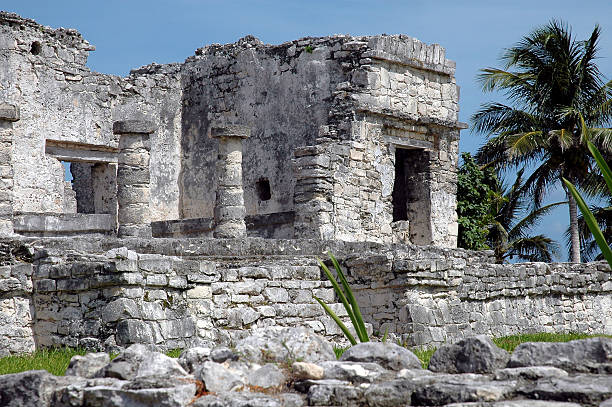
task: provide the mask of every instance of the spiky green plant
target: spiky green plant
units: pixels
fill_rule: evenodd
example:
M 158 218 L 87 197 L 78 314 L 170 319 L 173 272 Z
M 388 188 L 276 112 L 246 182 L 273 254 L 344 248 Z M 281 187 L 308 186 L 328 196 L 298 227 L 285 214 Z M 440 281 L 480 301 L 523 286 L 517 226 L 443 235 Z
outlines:
M 584 220 L 592 234 L 604 257 L 610 266 L 612 268 L 612 251 L 603 234 L 595 217 L 585 201 L 574 185 L 569 181 L 563 177 L 563 181 L 566 187 L 575 199 L 578 206 L 583 215 Z M 587 141 L 587 145 L 599 168 L 609 190 L 612 196 L 612 172 L 602 155 L 592 142 Z
M 361 312 L 352 291 L 338 262 L 331 252 L 328 252 L 342 286 L 340 286 L 327 266 L 319 259 L 317 259 L 322 269 L 331 283 L 336 294 L 342 303 L 350 319 L 354 329 L 360 342 L 369 342 L 369 338 L 365 326 Z M 325 311 L 336 323 L 353 346 L 358 342 L 347 327 L 328 305 L 324 303 L 321 299 L 314 295 L 313 298 L 323 307 Z

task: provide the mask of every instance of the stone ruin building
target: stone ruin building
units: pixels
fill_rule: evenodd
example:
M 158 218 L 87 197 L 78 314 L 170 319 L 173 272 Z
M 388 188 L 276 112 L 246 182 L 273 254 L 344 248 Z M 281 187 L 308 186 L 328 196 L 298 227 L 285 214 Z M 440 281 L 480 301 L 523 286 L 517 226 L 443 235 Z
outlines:
M 341 260 L 356 291 L 364 316 L 375 332 L 388 331 L 407 344 L 433 345 L 474 334 L 503 335 L 528 331 L 571 331 L 612 333 L 612 276 L 603 263 L 575 265 L 534 263 L 495 265 L 491 253 L 457 249 L 456 181 L 459 131 L 466 126 L 458 121 L 459 91 L 454 78 L 455 63 L 446 58 L 444 49 L 403 35 L 310 37 L 278 45 L 267 45 L 250 36 L 233 44 L 205 46 L 181 63 L 147 65 L 121 77 L 91 72 L 86 66 L 88 54 L 95 49 L 76 30 L 50 28 L 4 11 L 0 16 L 0 295 L 0 349 L 4 354 L 60 345 L 106 348 L 144 341 L 173 349 L 202 341 L 231 342 L 255 327 L 304 325 L 328 337 L 339 338 L 341 332 L 313 299 L 312 294 L 335 304 L 334 291 L 321 275 L 316 259 L 330 250 Z M 73 181 L 64 180 L 68 162 Z

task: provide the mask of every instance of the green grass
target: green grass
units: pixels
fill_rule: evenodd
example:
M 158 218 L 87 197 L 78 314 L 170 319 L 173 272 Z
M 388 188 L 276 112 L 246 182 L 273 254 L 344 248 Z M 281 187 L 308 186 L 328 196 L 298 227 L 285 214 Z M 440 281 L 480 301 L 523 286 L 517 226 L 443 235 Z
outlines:
M 418 357 L 421 362 L 423 369 L 427 369 L 429 364 L 429 362 L 433 354 L 436 350 L 436 348 L 414 347 L 416 348 L 412 348 L 408 349 L 410 350 Z
M 58 376 L 63 376 L 67 368 L 72 357 L 76 355 L 84 355 L 89 352 L 84 349 L 61 348 L 55 349 L 46 349 L 37 351 L 31 354 L 17 355 L 8 356 L 0 358 L 0 375 L 5 374 L 17 373 L 30 370 L 46 370 L 51 373 Z M 178 358 L 182 352 L 182 348 L 167 351 L 166 355 L 173 358 Z M 118 353 L 110 353 L 111 360 L 118 356 Z
M 179 348 L 174 348 L 176 349 L 172 349 L 165 352 L 166 355 L 172 358 L 179 358 L 180 356 L 183 351 L 183 349 Z
M 339 359 L 345 351 L 349 349 L 351 347 L 342 347 L 334 346 L 333 349 L 337 359 Z
M 567 342 L 573 340 L 604 336 L 605 337 L 612 337 L 608 335 L 591 335 L 580 333 L 534 333 L 530 334 L 521 334 L 497 338 L 493 338 L 493 342 L 499 347 L 513 353 L 514 350 L 519 344 L 527 342 Z
M 61 348 L 57 349 L 41 350 L 31 354 L 9 356 L 0 358 L 0 374 L 18 373 L 29 370 L 46 370 L 51 373 L 59 376 L 64 375 L 70 361 L 73 356 L 78 355 L 83 355 L 88 352 L 83 349 Z

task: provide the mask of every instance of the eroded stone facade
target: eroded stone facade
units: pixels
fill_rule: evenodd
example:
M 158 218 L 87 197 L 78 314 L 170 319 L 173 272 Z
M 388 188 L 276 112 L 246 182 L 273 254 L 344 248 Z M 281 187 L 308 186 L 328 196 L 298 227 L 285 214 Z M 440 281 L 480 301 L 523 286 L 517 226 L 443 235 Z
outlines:
M 155 129 L 150 136 L 150 192 L 148 198 L 151 221 L 177 221 L 214 218 L 217 191 L 219 139 L 209 137 L 210 125 L 223 126 L 241 125 L 250 128 L 251 136 L 243 142 L 242 184 L 246 216 L 255 217 L 297 212 L 297 225 L 287 225 L 281 234 L 285 237 L 307 237 L 386 242 L 409 240 L 419 244 L 455 247 L 457 232 L 455 206 L 457 147 L 459 135 L 457 86 L 454 77 L 455 64 L 445 58 L 444 49 L 403 35 L 363 37 L 339 36 L 302 39 L 278 45 L 267 45 L 250 36 L 233 44 L 205 46 L 182 63 L 141 67 L 124 78 L 92 72 L 86 67 L 88 53 L 96 49 L 73 30 L 52 29 L 9 13 L 0 13 L 0 100 L 21 109 L 21 119 L 13 124 L 13 213 L 17 215 L 74 213 L 74 193 L 79 214 L 108 214 L 117 222 L 116 179 L 120 135 L 113 133 L 113 123 L 134 120 L 150 120 Z M 72 190 L 64 186 L 62 161 L 72 163 Z M 309 149 L 319 152 L 312 162 L 294 155 Z M 398 179 L 399 160 L 405 175 Z M 16 231 L 31 234 L 31 229 L 21 227 Z

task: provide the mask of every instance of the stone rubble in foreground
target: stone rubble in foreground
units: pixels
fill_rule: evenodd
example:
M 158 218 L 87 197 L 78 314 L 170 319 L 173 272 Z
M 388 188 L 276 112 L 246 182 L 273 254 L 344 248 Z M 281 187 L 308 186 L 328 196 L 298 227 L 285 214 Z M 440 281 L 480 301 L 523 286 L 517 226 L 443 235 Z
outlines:
M 612 407 L 612 338 L 597 338 L 560 343 L 524 343 L 511 354 L 497 347 L 487 336 L 470 337 L 451 345 L 443 345 L 432 357 L 429 370 L 422 369 L 418 358 L 409 350 L 391 343 L 364 343 L 350 348 L 337 361 L 330 341 L 304 328 L 271 328 L 259 330 L 237 343 L 234 349 L 197 347 L 184 351 L 178 360 L 162 354 L 152 345 L 132 345 L 111 361 L 106 353 L 96 353 L 73 357 L 65 377 L 56 377 L 45 371 L 34 371 L 0 376 L 0 406 L 75 407 L 81 406 L 124 407 L 148 406 L 171 407 L 188 406 L 201 407 L 398 406 L 494 407 Z

